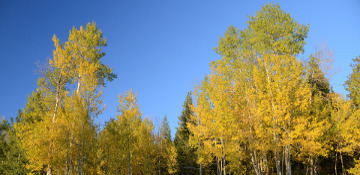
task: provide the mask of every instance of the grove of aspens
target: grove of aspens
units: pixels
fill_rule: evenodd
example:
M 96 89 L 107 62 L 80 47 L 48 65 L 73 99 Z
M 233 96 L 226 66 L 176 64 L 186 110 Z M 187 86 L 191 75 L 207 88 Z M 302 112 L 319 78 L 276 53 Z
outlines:
M 101 50 L 107 45 L 107 41 L 103 36 L 103 32 L 95 22 L 89 22 L 86 26 L 74 27 L 70 30 L 67 41 L 61 41 L 55 34 L 52 39 L 54 46 L 53 54 L 46 64 L 39 67 L 40 76 L 37 82 L 37 86 L 28 97 L 27 103 L 18 112 L 18 116 L 9 121 L 2 117 L 0 125 L 0 174 L 100 174 L 139 175 L 154 174 L 205 175 L 212 174 L 221 175 L 254 174 L 258 175 L 337 174 L 360 174 L 360 57 L 353 57 L 352 72 L 343 83 L 349 95 L 345 96 L 335 93 L 328 79 L 336 71 L 331 64 L 333 59 L 331 50 L 321 47 L 307 58 L 301 59 L 298 55 L 303 53 L 310 26 L 299 23 L 286 12 L 282 10 L 279 4 L 269 3 L 263 5 L 255 15 L 249 17 L 244 30 L 230 25 L 213 50 L 222 58 L 209 63 L 211 72 L 188 93 L 184 100 L 175 137 L 171 138 L 169 123 L 165 115 L 158 130 L 150 118 L 142 115 L 138 104 L 136 91 L 131 89 L 126 92 L 119 92 L 117 111 L 112 111 L 116 116 L 101 127 L 93 120 L 105 110 L 102 98 L 104 86 L 116 79 L 117 75 L 110 66 L 102 63 L 102 57 L 106 54 Z

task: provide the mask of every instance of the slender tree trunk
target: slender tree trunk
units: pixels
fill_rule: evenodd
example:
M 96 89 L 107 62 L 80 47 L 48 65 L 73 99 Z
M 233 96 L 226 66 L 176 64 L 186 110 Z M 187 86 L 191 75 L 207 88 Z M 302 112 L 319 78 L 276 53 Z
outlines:
M 224 175 L 226 175 L 226 162 L 225 155 L 223 156 L 223 160 L 224 164 L 223 162 L 224 168 L 223 167 L 224 170 Z
M 291 161 L 290 163 L 291 159 L 290 147 L 289 145 L 285 145 L 285 150 L 286 156 L 285 154 L 286 169 L 286 175 L 291 175 Z
M 306 165 L 306 175 L 308 175 L 308 173 L 309 165 Z
M 81 77 L 80 73 L 78 76 L 78 80 L 77 91 L 78 95 L 79 94 L 81 85 L 80 81 Z
M 282 173 L 280 166 L 280 160 L 277 149 L 278 144 L 279 140 L 279 136 L 278 135 L 275 131 L 276 127 L 276 119 L 273 115 L 273 131 L 275 146 L 274 144 L 275 148 L 274 151 L 275 159 L 277 174 L 279 175 L 283 174 Z M 271 90 L 272 89 L 269 89 L 270 95 L 270 99 L 272 111 L 275 112 L 275 107 L 272 97 L 273 99 L 273 94 Z M 267 68 L 264 62 L 264 66 L 263 64 L 266 74 L 267 78 L 267 82 L 270 86 L 271 83 L 269 73 Z
M 55 105 L 53 117 L 53 124 L 55 123 L 56 117 L 57 109 L 59 105 L 60 99 L 60 89 L 62 76 L 60 73 L 59 78 L 57 82 L 57 86 L 55 90 Z
M 275 160 L 277 173 L 279 175 L 283 174 L 282 173 L 282 171 L 280 167 L 280 160 L 277 149 L 277 143 L 278 137 L 275 133 L 274 131 L 275 146 L 274 152 L 275 156 Z
M 220 175 L 221 171 L 220 172 L 220 167 L 218 157 L 216 157 L 217 173 L 217 175 Z
M 46 175 L 52 175 L 52 169 L 49 163 L 48 165 Z
M 84 138 L 82 146 L 82 164 L 81 171 L 81 175 L 83 175 L 84 163 L 84 150 L 85 138 Z
M 342 174 L 345 175 L 346 175 L 346 172 L 343 161 L 342 152 L 340 151 L 339 153 L 342 167 Z
M 55 96 L 55 105 L 54 112 L 52 120 L 52 124 L 54 125 L 55 124 L 56 116 L 58 105 L 60 100 L 58 99 L 60 98 L 59 95 L 60 95 L 59 92 L 59 88 L 61 81 L 61 74 L 59 78 L 57 85 L 58 83 L 58 87 L 56 87 L 55 94 L 56 98 Z M 46 173 L 47 175 L 51 175 L 52 173 L 51 165 L 49 163 L 48 165 L 47 171 Z M 52 145 L 53 141 L 51 138 L 49 148 L 50 151 L 49 153 L 51 156 L 52 152 Z M 53 132 L 54 126 L 52 126 L 52 131 L 50 132 Z
M 281 173 L 284 174 L 285 159 L 286 155 L 285 146 L 282 151 L 281 166 Z
M 338 158 L 337 157 L 338 153 L 339 152 L 335 151 L 336 152 L 335 165 L 335 174 L 337 175 L 338 174 L 337 171 L 337 162 Z
M 52 123 L 53 121 L 53 125 L 55 123 L 57 110 L 59 101 L 59 94 L 60 93 L 56 92 L 55 106 L 54 110 L 53 119 Z
M 314 175 L 317 175 L 317 160 L 318 159 L 314 158 Z
M 261 175 L 261 173 L 259 169 L 258 164 L 256 153 L 257 152 L 254 151 L 250 152 L 251 159 L 253 167 L 255 171 L 256 175 Z
M 222 158 L 219 158 L 220 166 L 220 170 L 219 168 L 220 174 L 221 175 L 222 175 L 223 169 L 223 162 Z
M 222 156 L 220 160 L 222 161 L 222 169 L 221 169 L 224 174 L 225 175 L 226 173 L 226 166 L 225 151 L 225 145 L 224 136 L 222 135 L 220 139 L 220 143 L 222 148 Z
M 313 170 L 314 165 L 313 158 L 311 155 L 309 159 L 310 163 L 310 175 L 313 175 L 314 169 Z

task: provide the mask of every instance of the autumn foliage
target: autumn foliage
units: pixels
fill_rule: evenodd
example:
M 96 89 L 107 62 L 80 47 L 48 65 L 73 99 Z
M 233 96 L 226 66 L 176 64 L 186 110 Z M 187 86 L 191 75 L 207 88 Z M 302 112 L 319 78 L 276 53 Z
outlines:
M 344 83 L 349 93 L 347 98 L 332 90 L 329 78 L 334 71 L 331 65 L 333 58 L 331 52 L 324 47 L 302 60 L 309 26 L 298 23 L 276 3 L 264 4 L 255 16 L 250 16 L 246 27 L 242 30 L 234 26 L 229 26 L 214 49 L 221 58 L 210 63 L 211 74 L 205 76 L 186 97 L 174 139 L 172 139 L 168 120 L 166 116 L 158 127 L 149 118 L 142 115 L 135 92 L 131 90 L 119 94 L 116 117 L 102 125 L 94 121 L 105 109 L 102 101 L 103 89 L 107 83 L 113 81 L 117 76 L 109 65 L 103 64 L 102 59 L 105 54 L 102 50 L 106 45 L 106 39 L 94 22 L 71 30 L 67 41 L 62 42 L 54 35 L 53 39 L 54 45 L 53 56 L 45 66 L 40 67 L 41 75 L 38 80 L 38 86 L 28 97 L 28 101 L 15 120 L 10 124 L 4 119 L 0 125 L 0 174 L 204 174 L 254 174 L 259 175 L 278 174 L 360 174 L 359 150 L 360 136 L 360 82 L 360 57 L 353 58 L 352 72 Z

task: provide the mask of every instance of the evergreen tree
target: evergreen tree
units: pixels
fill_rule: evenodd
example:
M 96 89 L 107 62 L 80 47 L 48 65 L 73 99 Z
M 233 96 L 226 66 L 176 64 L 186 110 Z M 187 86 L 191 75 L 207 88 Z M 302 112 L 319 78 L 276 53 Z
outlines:
M 171 139 L 171 133 L 169 123 L 167 119 L 166 114 L 165 116 L 159 130 L 157 142 L 158 150 L 158 158 L 157 162 L 158 172 L 159 175 L 164 174 L 173 174 L 177 172 L 176 163 L 176 153 L 174 145 Z
M 193 103 L 192 102 L 191 92 L 188 92 L 185 101 L 183 105 L 183 109 L 180 116 L 178 117 L 179 119 L 179 127 L 178 127 L 176 132 L 174 141 L 177 154 L 177 164 L 178 174 L 199 174 L 199 165 L 196 163 L 197 157 L 195 153 L 196 149 L 192 148 L 189 144 L 189 137 L 191 133 L 188 127 L 188 125 L 191 120 L 190 116 L 195 114 L 194 113 L 191 108 L 192 108 Z
M 360 80 L 359 82 L 360 76 L 360 56 L 356 56 L 358 57 L 353 58 L 353 63 L 351 64 L 352 70 L 352 72 L 349 77 L 348 75 L 348 79 L 345 83 L 346 89 L 349 93 L 348 96 L 354 105 L 358 108 L 360 104 Z
M 16 136 L 14 128 L 9 124 L 6 119 L 1 119 L 0 128 L 0 174 L 10 175 L 14 175 L 16 174 L 20 175 L 22 174 L 26 174 L 29 172 L 26 168 L 26 164 L 28 163 L 27 159 L 25 157 L 24 153 L 21 148 L 20 143 Z M 14 122 L 12 120 L 12 125 L 13 127 Z M 19 115 L 21 115 L 21 113 L 19 110 Z M 19 117 L 18 115 L 17 120 Z

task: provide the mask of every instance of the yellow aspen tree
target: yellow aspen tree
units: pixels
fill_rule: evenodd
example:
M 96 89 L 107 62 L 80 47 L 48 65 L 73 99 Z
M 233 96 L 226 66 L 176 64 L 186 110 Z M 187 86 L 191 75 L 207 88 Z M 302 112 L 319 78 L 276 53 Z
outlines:
M 307 81 L 310 86 L 311 90 L 311 95 L 309 101 L 310 103 L 305 116 L 299 119 L 298 117 L 293 136 L 294 138 L 294 146 L 295 152 L 297 159 L 307 165 L 307 172 L 309 171 L 311 175 L 317 173 L 317 169 L 316 166 L 318 157 L 322 156 L 325 157 L 330 149 L 329 145 L 330 145 L 328 137 L 329 137 L 328 133 L 331 126 L 329 121 L 330 111 L 330 87 L 329 80 L 325 76 L 324 70 L 321 67 L 322 58 L 319 53 L 315 53 L 313 57 L 311 54 L 308 61 L 306 70 L 307 74 Z
M 205 77 L 205 80 L 203 80 L 202 84 L 195 89 L 194 94 L 195 99 L 195 103 L 192 107 L 192 111 L 194 111 L 194 115 L 191 115 L 190 120 L 193 121 L 188 123 L 188 127 L 191 133 L 192 133 L 189 137 L 189 144 L 196 149 L 196 153 L 198 158 L 197 162 L 200 166 L 200 175 L 204 169 L 202 168 L 211 164 L 213 157 L 211 154 L 213 147 L 208 138 L 210 137 L 212 129 L 212 122 L 206 118 L 211 118 L 208 111 L 212 110 L 211 109 L 211 105 L 207 99 L 206 91 L 201 91 L 200 88 L 204 88 L 204 86 L 208 86 L 208 77 Z
M 353 108 L 353 104 L 352 101 L 345 101 L 345 99 L 338 94 L 331 94 L 332 101 L 331 118 L 334 135 L 333 141 L 336 146 L 335 149 L 336 155 L 335 162 L 336 162 L 340 159 L 341 164 L 341 168 L 342 174 L 346 174 L 346 171 L 343 158 L 344 155 L 353 155 L 354 150 L 359 147 L 360 125 L 358 118 L 359 118 L 359 111 Z M 356 172 L 356 169 L 351 169 L 350 172 Z M 337 173 L 337 167 L 335 163 L 335 170 Z
M 260 11 L 256 12 L 256 15 L 249 17 L 248 26 L 241 32 L 241 48 L 243 52 L 249 58 L 255 62 L 254 71 L 254 81 L 258 103 L 259 114 L 262 121 L 265 121 L 264 125 L 271 129 L 273 146 L 271 150 L 275 157 L 275 166 L 278 175 L 282 174 L 283 171 L 280 165 L 283 156 L 286 169 L 286 174 L 291 174 L 290 153 L 291 140 L 292 120 L 297 112 L 296 110 L 304 110 L 306 100 L 294 98 L 302 94 L 306 96 L 308 93 L 304 84 L 303 69 L 300 63 L 295 56 L 303 51 L 304 40 L 307 36 L 308 26 L 302 25 L 297 22 L 287 13 L 281 10 L 280 5 L 270 4 L 265 4 Z M 281 156 L 283 150 L 285 154 Z
M 147 118 L 143 118 L 136 99 L 136 94 L 131 90 L 119 96 L 119 103 L 117 117 L 109 122 L 101 132 L 99 136 L 99 142 L 100 148 L 97 155 L 100 156 L 100 165 L 97 170 L 99 173 L 112 174 L 150 174 L 156 171 L 155 163 L 156 159 L 154 159 L 155 155 L 155 149 L 153 131 L 154 127 L 151 121 Z
M 69 35 L 69 40 L 61 44 L 58 38 L 54 35 L 53 39 L 55 48 L 53 54 L 53 58 L 49 60 L 49 67 L 44 70 L 42 76 L 39 80 L 39 86 L 38 93 L 42 93 L 42 102 L 37 102 L 47 106 L 41 109 L 45 111 L 37 122 L 29 123 L 26 118 L 32 118 L 32 116 L 26 117 L 28 115 L 32 115 L 32 109 L 24 109 L 24 117 L 24 122 L 20 122 L 16 128 L 20 130 L 19 135 L 23 143 L 30 143 L 31 136 L 38 140 L 41 147 L 48 147 L 47 149 L 38 147 L 29 147 L 29 145 L 23 144 L 24 148 L 31 154 L 30 164 L 37 164 L 37 167 L 46 166 L 46 174 L 59 173 L 65 172 L 67 174 L 72 172 L 87 173 L 93 172 L 92 155 L 88 150 L 94 150 L 96 131 L 93 121 L 94 117 L 102 112 L 100 105 L 101 104 L 102 88 L 105 84 L 105 79 L 110 81 L 117 77 L 112 73 L 112 69 L 106 65 L 102 64 L 100 60 L 104 55 L 100 47 L 106 46 L 106 39 L 102 37 L 102 31 L 97 29 L 95 23 L 89 24 L 85 28 L 80 27 L 80 30 L 73 28 Z M 74 83 L 78 84 L 76 88 L 70 88 Z M 24 129 L 27 125 L 33 125 L 30 129 Z M 41 171 L 39 167 L 33 170 Z M 69 137 L 64 140 L 63 135 Z M 76 162 L 77 168 L 74 167 Z
M 234 94 L 234 88 L 232 84 L 231 73 L 229 70 L 231 68 L 226 59 L 211 63 L 211 67 L 212 73 L 208 76 L 205 79 L 199 88 L 201 91 L 198 97 L 196 97 L 197 103 L 194 110 L 195 116 L 189 127 L 194 134 L 192 145 L 200 144 L 195 140 L 201 140 L 202 147 L 198 148 L 199 164 L 204 160 L 204 165 L 208 164 L 212 160 L 212 156 L 214 156 L 216 160 L 217 174 L 227 174 L 227 162 L 228 164 L 227 157 L 232 157 L 234 152 L 239 152 L 239 142 L 235 139 L 238 133 L 234 115 L 234 107 L 232 104 L 232 98 Z M 196 122 L 197 119 L 200 122 Z
M 177 166 L 177 153 L 176 148 L 174 142 L 171 142 L 168 147 L 167 149 L 168 155 L 168 163 L 167 161 L 168 174 L 176 174 L 178 171 L 176 164 Z
M 259 65 L 263 65 L 256 68 L 254 72 L 255 85 L 257 90 L 257 94 L 259 97 L 259 105 L 258 109 L 262 119 L 268 128 L 264 130 L 272 131 L 271 132 L 273 136 L 270 138 L 274 144 L 272 149 L 275 155 L 275 158 L 277 169 L 280 169 L 280 153 L 284 150 L 284 161 L 286 168 L 287 166 L 286 174 L 291 174 L 290 163 L 290 149 L 292 142 L 292 138 L 293 128 L 296 123 L 296 119 L 302 118 L 307 108 L 310 90 L 304 79 L 302 64 L 294 57 L 288 55 L 284 56 L 270 54 L 268 55 L 262 55 L 265 57 L 259 59 Z M 278 174 L 282 173 L 278 170 Z
M 31 172 L 39 172 L 43 171 L 43 166 L 46 166 L 46 173 L 51 175 L 53 166 L 60 166 L 63 157 L 61 149 L 63 143 L 61 139 L 62 132 L 60 127 L 61 119 L 57 117 L 61 103 L 60 99 L 62 99 L 66 94 L 64 87 L 65 82 L 58 81 L 55 77 L 59 77 L 59 70 L 55 69 L 47 68 L 42 71 L 42 76 L 38 81 L 38 87 L 28 99 L 28 103 L 24 109 L 22 114 L 20 117 L 20 121 L 14 124 L 14 128 L 18 131 L 17 135 L 22 143 L 22 149 L 24 149 L 29 160 L 29 168 Z

